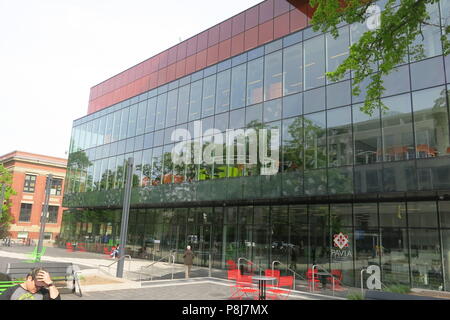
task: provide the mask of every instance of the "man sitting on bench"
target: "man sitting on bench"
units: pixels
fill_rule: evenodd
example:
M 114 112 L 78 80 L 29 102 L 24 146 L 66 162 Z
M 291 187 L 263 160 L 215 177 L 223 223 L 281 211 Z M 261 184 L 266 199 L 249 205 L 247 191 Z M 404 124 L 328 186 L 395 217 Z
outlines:
M 45 269 L 39 268 L 35 268 L 28 273 L 24 282 L 9 288 L 4 292 L 0 296 L 0 300 L 61 300 L 60 295 L 58 290 L 53 283 L 49 274 Z

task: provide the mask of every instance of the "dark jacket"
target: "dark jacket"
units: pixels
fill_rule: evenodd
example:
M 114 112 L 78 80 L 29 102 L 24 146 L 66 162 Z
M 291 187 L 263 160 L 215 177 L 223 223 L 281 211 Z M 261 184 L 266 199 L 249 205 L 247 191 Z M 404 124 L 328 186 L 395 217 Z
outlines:
M 187 265 L 193 265 L 193 260 L 195 256 L 192 250 L 186 250 L 183 256 L 184 260 L 184 264 Z

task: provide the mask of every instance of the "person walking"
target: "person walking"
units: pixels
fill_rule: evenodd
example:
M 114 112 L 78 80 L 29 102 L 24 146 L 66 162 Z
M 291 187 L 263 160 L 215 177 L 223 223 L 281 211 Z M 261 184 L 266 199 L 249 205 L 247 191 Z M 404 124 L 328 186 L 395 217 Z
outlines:
M 189 278 L 193 262 L 195 256 L 192 250 L 191 251 L 191 246 L 188 245 L 185 252 L 183 256 L 184 260 L 185 270 L 185 277 L 186 279 Z

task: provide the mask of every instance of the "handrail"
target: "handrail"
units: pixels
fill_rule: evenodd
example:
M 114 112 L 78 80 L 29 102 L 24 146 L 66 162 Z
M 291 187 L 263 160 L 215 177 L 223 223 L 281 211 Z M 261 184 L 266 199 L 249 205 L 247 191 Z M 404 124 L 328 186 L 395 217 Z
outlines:
M 108 268 L 108 272 L 109 272 L 110 268 L 113 264 L 117 263 L 121 260 L 127 257 L 130 259 L 130 263 L 132 259 L 130 255 L 125 255 L 119 258 L 115 261 L 109 265 L 100 265 L 98 266 L 103 266 Z M 128 271 L 130 271 L 130 266 L 131 262 L 128 267 Z
M 319 265 L 313 265 L 312 268 L 312 291 L 313 293 L 315 288 L 314 281 L 314 274 L 315 274 L 314 270 L 316 267 L 322 269 L 326 273 L 332 277 L 334 278 L 334 275 L 332 274 L 326 269 Z M 336 282 L 332 281 L 332 289 L 333 295 L 334 297 L 335 289 L 335 283 Z
M 363 271 L 367 271 L 367 268 L 362 268 L 360 272 L 361 292 L 362 297 L 364 297 L 364 292 L 363 275 Z M 389 288 L 380 280 L 378 279 L 375 280 L 378 281 L 380 283 L 381 287 Z
M 290 268 L 285 264 L 277 260 L 274 260 L 272 263 L 272 274 L 273 274 L 275 263 L 277 263 L 283 265 L 287 267 L 287 270 L 291 271 L 293 274 L 294 280 L 293 278 L 293 288 L 295 291 L 295 285 L 296 281 L 295 278 L 296 279 L 295 275 L 298 275 L 302 280 L 306 280 L 305 278 L 294 270 Z
M 173 279 L 173 269 L 175 261 L 175 254 L 176 250 L 174 249 L 172 249 L 169 254 L 161 258 L 157 261 L 155 261 L 149 265 L 145 266 L 141 266 L 139 274 L 139 280 L 141 283 L 142 279 L 142 270 L 145 268 L 154 267 L 152 266 L 159 262 L 160 262 L 167 258 L 169 258 L 168 262 L 170 263 L 170 258 L 172 258 L 172 281 Z M 153 277 L 152 273 L 150 273 L 151 279 L 152 282 Z
M 238 260 L 238 270 L 240 270 L 240 260 L 242 259 L 246 261 L 251 263 L 251 264 L 256 266 L 259 270 L 259 274 L 261 275 L 262 274 L 261 271 L 263 270 L 260 265 L 255 263 L 244 257 L 239 257 Z

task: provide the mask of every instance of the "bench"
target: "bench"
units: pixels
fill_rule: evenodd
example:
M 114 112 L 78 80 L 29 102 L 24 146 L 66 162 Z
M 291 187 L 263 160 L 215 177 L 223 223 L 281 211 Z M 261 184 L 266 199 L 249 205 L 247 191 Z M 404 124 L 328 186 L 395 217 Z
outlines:
M 8 288 L 24 281 L 25 281 L 27 275 L 32 269 L 40 267 L 48 271 L 53 282 L 54 282 L 61 294 L 69 292 L 77 295 L 81 297 L 82 293 L 77 271 L 72 263 L 48 262 L 40 262 L 38 263 L 8 263 L 5 272 L 11 279 L 10 281 L 4 281 L 0 282 L 0 289 L 3 289 L 1 293 Z M 68 286 L 71 282 L 71 288 Z

